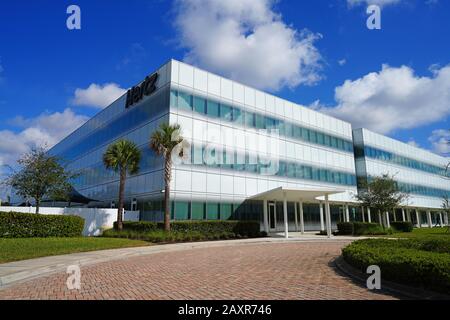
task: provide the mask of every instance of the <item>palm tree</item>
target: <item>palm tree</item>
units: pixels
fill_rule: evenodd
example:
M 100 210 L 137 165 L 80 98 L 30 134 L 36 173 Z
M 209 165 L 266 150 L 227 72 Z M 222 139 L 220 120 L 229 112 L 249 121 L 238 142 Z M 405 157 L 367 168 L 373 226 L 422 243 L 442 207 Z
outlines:
M 150 141 L 150 147 L 154 150 L 157 155 L 162 155 L 164 158 L 164 171 L 165 193 L 164 198 L 165 204 L 164 227 L 165 231 L 170 231 L 170 187 L 172 163 L 172 152 L 178 152 L 177 156 L 182 157 L 184 156 L 184 147 L 182 146 L 178 149 L 177 147 L 184 142 L 181 132 L 179 124 L 171 125 L 167 123 L 162 123 L 159 129 L 152 134 Z
M 117 227 L 120 232 L 123 228 L 123 222 L 122 215 L 124 204 L 124 192 L 127 173 L 131 175 L 139 172 L 139 165 L 141 157 L 141 152 L 135 143 L 127 140 L 118 140 L 118 141 L 110 145 L 103 156 L 103 163 L 107 169 L 111 169 L 120 174 L 119 195 L 119 202 L 117 218 Z

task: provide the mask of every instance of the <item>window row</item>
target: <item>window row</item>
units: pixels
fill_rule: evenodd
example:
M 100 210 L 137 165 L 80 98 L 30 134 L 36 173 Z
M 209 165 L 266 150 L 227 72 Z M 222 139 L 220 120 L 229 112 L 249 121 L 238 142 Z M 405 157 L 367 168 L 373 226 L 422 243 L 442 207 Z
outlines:
M 306 165 L 299 163 L 275 159 L 268 159 L 258 156 L 252 155 L 248 153 L 244 154 L 234 151 L 226 150 L 220 157 L 216 157 L 221 161 L 210 161 L 208 153 L 212 151 L 201 145 L 191 144 L 191 160 L 184 164 L 199 166 L 205 166 L 213 168 L 251 173 L 268 176 L 276 176 L 304 180 L 309 180 L 334 184 L 352 186 L 356 186 L 356 177 L 354 174 Z M 101 184 L 118 179 L 118 174 L 111 170 L 107 170 L 101 161 L 95 165 L 84 168 L 78 172 L 80 174 L 70 182 L 78 191 L 89 186 Z M 158 156 L 150 149 L 146 145 L 141 148 L 142 155 L 140 166 L 140 173 L 144 173 L 158 168 L 162 168 L 163 162 L 162 157 Z
M 175 90 L 171 90 L 171 106 L 180 110 L 191 111 L 213 118 L 219 118 L 222 120 L 249 128 L 260 129 L 278 129 L 280 135 L 291 138 L 348 152 L 353 152 L 353 146 L 352 141 L 345 140 L 328 134 L 307 128 L 302 127 L 292 123 L 260 114 L 243 110 L 237 107 L 204 98 L 180 91 Z
M 421 195 L 425 196 L 438 198 L 442 199 L 444 197 L 450 197 L 450 191 L 441 189 L 411 184 L 407 183 L 397 182 L 398 189 L 403 192 L 405 193 Z
M 138 126 L 148 122 L 157 115 L 164 111 L 164 109 L 168 104 L 168 91 L 163 89 L 150 97 L 142 103 L 131 108 L 122 115 L 86 137 L 69 146 L 63 151 L 56 155 L 66 161 L 70 161 L 81 156 L 91 150 L 98 147 Z
M 210 167 L 239 171 L 244 171 L 250 173 L 260 174 L 260 175 L 285 177 L 294 179 L 309 180 L 328 183 L 352 186 L 356 186 L 356 175 L 346 172 L 341 172 L 323 168 L 316 167 L 299 163 L 276 159 L 269 159 L 259 156 L 255 156 L 248 153 L 242 154 L 236 152 L 232 152 L 230 157 L 230 150 L 223 150 L 221 155 L 212 155 L 217 161 L 207 161 L 211 156 L 205 146 L 191 144 L 191 162 L 195 165 L 206 165 Z
M 360 147 L 355 147 L 355 157 L 359 158 L 364 156 L 375 159 L 392 163 L 406 167 L 426 172 L 443 176 L 450 177 L 450 171 L 446 170 L 446 168 L 433 165 L 422 162 L 409 158 L 376 148 L 368 146 L 365 146 L 364 149 Z
M 450 190 L 446 190 L 442 189 L 419 185 L 401 182 L 395 181 L 397 188 L 400 192 L 409 194 L 413 194 L 423 196 L 433 197 L 441 199 L 444 197 L 450 197 Z M 365 177 L 358 177 L 358 189 L 366 184 L 364 184 Z M 372 181 L 373 177 L 368 177 L 368 182 Z

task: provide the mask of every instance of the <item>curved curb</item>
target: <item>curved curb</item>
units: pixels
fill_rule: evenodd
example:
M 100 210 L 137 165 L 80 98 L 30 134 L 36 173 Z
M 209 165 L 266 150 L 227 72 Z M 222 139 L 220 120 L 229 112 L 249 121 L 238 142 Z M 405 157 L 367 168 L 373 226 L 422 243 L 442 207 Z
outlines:
M 382 291 L 385 291 L 394 295 L 401 296 L 400 299 L 425 300 L 450 300 L 450 296 L 445 294 L 435 292 L 418 288 L 416 287 L 412 287 L 385 280 L 382 280 Z M 338 256 L 340 257 L 334 259 L 333 262 L 337 269 L 349 277 L 365 286 L 366 285 L 367 275 L 362 272 L 349 264 L 345 261 L 342 255 Z

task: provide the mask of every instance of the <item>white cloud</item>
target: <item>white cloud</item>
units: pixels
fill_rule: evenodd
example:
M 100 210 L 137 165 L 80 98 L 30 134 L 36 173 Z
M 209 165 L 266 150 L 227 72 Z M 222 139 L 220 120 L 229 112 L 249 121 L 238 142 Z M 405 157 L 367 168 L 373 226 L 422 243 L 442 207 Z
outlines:
M 195 64 L 233 79 L 263 89 L 277 90 L 286 86 L 292 88 L 302 84 L 311 85 L 320 80 L 321 56 L 314 44 L 322 35 L 305 30 L 299 31 L 282 21 L 282 17 L 272 9 L 276 0 L 226 0 L 177 0 L 175 4 L 176 15 L 175 22 L 180 46 L 187 49 L 184 60 L 189 63 Z
M 86 106 L 98 108 L 104 108 L 124 94 L 127 90 L 122 88 L 117 84 L 113 83 L 109 83 L 102 85 L 92 83 L 88 88 L 84 89 L 79 88 L 75 90 L 75 96 L 72 100 L 72 104 L 76 106 Z
M 406 143 L 409 145 L 417 148 L 420 148 L 420 144 L 418 143 L 413 139 L 412 139 Z
M 88 120 L 88 117 L 76 114 L 70 109 L 66 109 L 62 112 L 48 113 L 44 113 L 35 118 L 29 118 L 17 117 L 10 122 L 19 128 L 18 132 L 7 130 L 0 130 L 0 166 L 5 164 L 14 166 L 20 155 L 27 152 L 33 147 L 42 147 L 44 146 L 51 147 Z
M 450 130 L 439 129 L 433 131 L 431 136 L 429 138 L 429 142 L 431 143 L 433 151 L 442 155 L 449 155 L 450 153 Z
M 397 129 L 410 129 L 444 120 L 450 113 L 450 65 L 445 67 L 433 69 L 430 77 L 420 77 L 415 74 L 414 70 L 406 66 L 395 68 L 384 64 L 381 71 L 370 73 L 356 80 L 348 80 L 335 89 L 335 99 L 338 105 L 332 108 L 321 107 L 317 109 L 352 123 L 354 127 L 364 127 L 385 134 Z
M 348 61 L 344 58 L 345 59 L 338 60 L 338 64 L 341 66 L 344 66 L 347 62 Z
M 368 6 L 369 5 L 377 5 L 381 7 L 383 7 L 389 5 L 399 4 L 400 3 L 405 1 L 403 0 L 347 0 L 347 5 L 348 3 L 349 7 L 352 7 L 364 4 Z

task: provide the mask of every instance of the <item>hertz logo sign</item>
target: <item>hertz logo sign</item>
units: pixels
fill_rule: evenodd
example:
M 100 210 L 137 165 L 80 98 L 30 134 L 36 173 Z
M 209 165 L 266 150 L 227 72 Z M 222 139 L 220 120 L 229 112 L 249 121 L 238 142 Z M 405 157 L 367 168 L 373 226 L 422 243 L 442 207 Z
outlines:
M 158 74 L 156 73 L 154 74 L 146 77 L 144 81 L 139 85 L 133 87 L 127 91 L 127 95 L 125 108 L 128 108 L 143 99 L 144 96 L 148 96 L 155 92 L 156 90 L 156 82 L 158 78 Z

